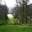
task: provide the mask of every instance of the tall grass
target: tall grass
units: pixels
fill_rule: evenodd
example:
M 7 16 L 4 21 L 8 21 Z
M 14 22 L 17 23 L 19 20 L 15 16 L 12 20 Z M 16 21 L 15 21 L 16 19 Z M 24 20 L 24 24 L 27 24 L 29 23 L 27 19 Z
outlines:
M 32 32 L 32 26 L 27 26 L 15 25 L 8 25 L 6 26 L 0 26 L 0 32 Z

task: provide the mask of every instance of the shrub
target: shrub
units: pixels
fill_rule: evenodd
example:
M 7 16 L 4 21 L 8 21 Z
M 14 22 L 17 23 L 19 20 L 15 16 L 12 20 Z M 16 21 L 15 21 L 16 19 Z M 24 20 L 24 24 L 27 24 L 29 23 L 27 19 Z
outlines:
M 12 19 L 8 19 L 8 24 L 11 25 L 18 25 L 19 23 L 19 21 L 13 18 L 14 19 L 10 18 Z
M 0 20 L 0 25 L 6 25 L 6 21 L 4 20 Z
M 19 21 L 17 19 L 13 19 L 14 25 L 19 25 Z
M 9 25 L 13 25 L 14 23 L 14 22 L 10 20 L 12 19 L 8 19 L 8 23 Z

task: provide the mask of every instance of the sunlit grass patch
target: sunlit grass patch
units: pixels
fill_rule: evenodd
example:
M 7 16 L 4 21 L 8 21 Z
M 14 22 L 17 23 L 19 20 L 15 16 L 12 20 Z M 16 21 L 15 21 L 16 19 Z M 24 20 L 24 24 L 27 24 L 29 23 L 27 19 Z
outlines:
M 13 18 L 13 15 L 11 18 L 11 15 L 8 15 L 8 24 L 12 24 L 15 25 L 19 24 L 19 21 L 18 20 Z

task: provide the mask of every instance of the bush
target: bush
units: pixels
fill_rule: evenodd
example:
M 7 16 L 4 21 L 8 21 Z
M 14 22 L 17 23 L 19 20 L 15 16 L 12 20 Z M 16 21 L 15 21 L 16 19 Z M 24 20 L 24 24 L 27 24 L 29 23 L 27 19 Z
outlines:
M 0 20 L 0 25 L 6 25 L 6 21 L 4 20 Z
M 11 25 L 18 25 L 19 23 L 19 21 L 13 18 L 14 19 L 10 18 L 12 19 L 8 19 L 8 24 Z
M 14 22 L 10 20 L 12 19 L 8 19 L 8 23 L 9 25 L 13 25 L 14 23 Z
M 17 19 L 13 19 L 14 25 L 19 25 L 19 21 Z
M 10 16 L 12 15 L 8 15 L 8 24 L 11 25 L 18 25 L 19 23 L 20 22 L 16 19 L 12 17 Z

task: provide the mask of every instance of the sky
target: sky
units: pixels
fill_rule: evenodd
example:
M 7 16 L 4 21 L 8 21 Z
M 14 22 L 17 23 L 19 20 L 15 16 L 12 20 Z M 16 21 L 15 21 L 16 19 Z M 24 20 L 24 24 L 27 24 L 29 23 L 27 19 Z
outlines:
M 31 4 L 32 2 L 32 0 L 29 0 L 28 4 Z
M 7 0 L 2 0 L 3 5 L 4 3 L 4 1 L 5 1 L 7 6 L 10 7 L 11 7 L 15 6 L 16 2 L 16 0 Z M 31 4 L 32 2 L 32 0 L 29 0 L 28 4 Z
M 3 5 L 4 3 L 4 1 L 5 1 L 7 6 L 9 7 L 13 7 L 16 3 L 16 1 L 14 0 L 7 0 L 2 0 Z

